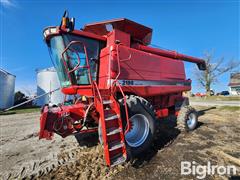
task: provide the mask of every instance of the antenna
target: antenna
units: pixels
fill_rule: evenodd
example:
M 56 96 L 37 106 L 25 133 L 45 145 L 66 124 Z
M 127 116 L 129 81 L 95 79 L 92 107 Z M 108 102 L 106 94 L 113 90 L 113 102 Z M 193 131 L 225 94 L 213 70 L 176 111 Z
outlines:
M 49 100 L 49 104 L 51 104 L 51 98 L 52 94 L 51 87 L 51 79 L 50 82 L 50 87 Z

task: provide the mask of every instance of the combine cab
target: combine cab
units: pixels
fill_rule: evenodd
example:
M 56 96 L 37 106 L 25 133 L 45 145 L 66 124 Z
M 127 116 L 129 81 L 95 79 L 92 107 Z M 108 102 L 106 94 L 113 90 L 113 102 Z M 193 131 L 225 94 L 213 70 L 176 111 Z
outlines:
M 99 134 L 99 139 L 102 144 L 104 149 L 105 158 L 107 166 L 113 166 L 124 162 L 129 159 L 139 156 L 150 147 L 156 131 L 156 121 L 172 114 L 178 115 L 178 126 L 180 130 L 191 131 L 197 126 L 197 115 L 195 110 L 188 105 L 188 100 L 182 96 L 182 91 L 189 91 L 191 88 L 191 80 L 186 79 L 183 61 L 193 62 L 197 64 L 200 70 L 205 70 L 205 64 L 204 60 L 181 54 L 174 51 L 167 51 L 150 47 L 152 33 L 152 29 L 126 19 L 120 19 L 91 24 L 86 25 L 82 30 L 78 30 L 74 29 L 74 18 L 68 18 L 65 13 L 60 26 L 53 27 L 49 27 L 44 30 L 44 38 L 49 49 L 52 60 L 57 71 L 61 86 L 61 90 L 65 95 L 65 100 L 62 104 L 56 105 L 46 105 L 42 108 L 42 112 L 40 120 L 40 129 L 39 138 L 52 139 L 54 133 L 64 137 L 71 135 L 95 132 Z

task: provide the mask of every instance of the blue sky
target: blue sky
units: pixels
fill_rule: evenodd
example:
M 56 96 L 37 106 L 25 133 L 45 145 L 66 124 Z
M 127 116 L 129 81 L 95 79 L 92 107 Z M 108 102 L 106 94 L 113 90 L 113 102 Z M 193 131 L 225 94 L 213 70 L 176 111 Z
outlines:
M 1 20 L 0 28 L 1 32 L 1 36 L 0 67 L 1 67 L 16 75 L 16 89 L 25 91 L 28 90 L 34 92 L 36 88 L 36 76 L 35 69 L 48 67 L 52 66 L 47 48 L 43 41 L 42 31 L 44 27 L 52 25 L 59 25 L 62 14 L 65 9 L 69 11 L 71 16 L 76 17 L 76 28 L 81 28 L 84 24 L 88 23 L 116 18 L 125 17 L 153 28 L 153 37 L 152 44 L 169 49 L 175 50 L 181 53 L 198 57 L 202 57 L 204 51 L 212 51 L 213 49 L 216 58 L 225 57 L 226 62 L 233 57 L 236 61 L 240 59 L 239 14 L 239 1 L 225 0 L 227 1 L 202 0 L 196 1 L 192 0 L 178 1 L 168 0 L 162 1 L 98 1 L 77 1 L 37 0 L 33 1 L 27 0 L 16 1 L 10 0 L 1 0 L 1 8 L 0 12 Z M 186 62 L 186 69 L 187 77 L 193 79 L 193 92 L 204 91 L 196 83 L 192 69 L 196 66 Z M 227 89 L 227 85 L 229 80 L 229 72 L 220 78 L 218 83 L 213 86 L 214 90 L 219 91 Z

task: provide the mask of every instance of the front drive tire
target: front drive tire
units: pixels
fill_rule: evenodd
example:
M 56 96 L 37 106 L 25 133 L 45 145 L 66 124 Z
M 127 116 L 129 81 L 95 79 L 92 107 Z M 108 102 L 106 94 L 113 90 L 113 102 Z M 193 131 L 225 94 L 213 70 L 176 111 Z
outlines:
M 127 97 L 128 115 L 131 126 L 129 131 L 125 136 L 125 140 L 127 148 L 130 153 L 132 157 L 136 157 L 140 155 L 151 147 L 155 135 L 156 127 L 156 120 L 153 106 L 146 100 L 144 98 L 137 96 L 131 95 Z M 123 121 L 123 125 L 124 126 L 126 131 L 126 121 L 124 108 L 123 104 L 123 100 L 122 99 L 120 103 L 121 105 L 121 116 Z
M 197 127 L 198 123 L 198 116 L 197 112 L 193 107 L 189 106 L 182 106 L 179 112 L 177 119 L 177 125 L 178 129 L 182 132 L 188 132 L 193 130 Z

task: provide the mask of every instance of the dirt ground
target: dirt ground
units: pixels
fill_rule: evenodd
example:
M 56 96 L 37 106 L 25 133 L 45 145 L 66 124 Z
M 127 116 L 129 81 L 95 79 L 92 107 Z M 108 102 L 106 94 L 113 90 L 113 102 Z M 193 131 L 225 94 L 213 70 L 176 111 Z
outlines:
M 0 179 L 20 179 L 24 178 L 29 179 L 172 179 L 195 179 L 195 176 L 181 176 L 180 171 L 181 161 L 194 161 L 198 164 L 203 165 L 207 165 L 208 160 L 212 165 L 236 165 L 238 179 L 240 175 L 240 109 L 224 109 L 220 107 L 196 107 L 199 112 L 199 126 L 195 131 L 188 133 L 180 133 L 175 126 L 176 124 L 173 118 L 158 121 L 159 127 L 155 141 L 151 149 L 140 158 L 128 163 L 111 168 L 106 167 L 103 156 L 103 151 L 100 145 L 92 146 L 97 143 L 97 136 L 92 136 L 90 141 L 86 137 L 83 144 L 79 145 L 74 136 L 63 139 L 56 135 L 53 141 L 42 140 L 38 140 L 37 134 L 39 126 L 39 113 L 24 114 L 16 115 L 0 116 L 1 155 L 0 164 L 1 171 Z M 212 175 L 207 177 L 207 179 L 228 179 L 227 176 Z

